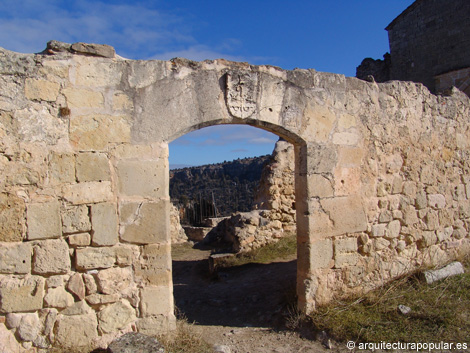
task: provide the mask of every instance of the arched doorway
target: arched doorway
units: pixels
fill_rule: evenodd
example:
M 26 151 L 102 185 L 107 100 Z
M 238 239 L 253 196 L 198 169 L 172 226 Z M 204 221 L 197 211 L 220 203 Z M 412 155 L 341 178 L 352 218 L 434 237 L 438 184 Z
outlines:
M 300 226 L 296 229 L 297 237 L 297 248 L 300 249 L 297 262 L 295 260 L 284 263 L 276 263 L 264 268 L 258 267 L 257 272 L 261 277 L 271 272 L 283 274 L 278 280 L 276 289 L 272 289 L 266 288 L 267 297 L 271 292 L 283 290 L 283 295 L 287 295 L 288 291 L 292 298 L 295 291 L 295 283 L 288 283 L 288 281 L 293 282 L 291 277 L 296 276 L 297 287 L 300 285 L 301 292 L 296 294 L 301 301 L 303 297 L 302 294 L 305 273 L 305 264 L 309 262 L 307 257 L 310 253 L 304 249 L 308 244 L 306 235 L 305 222 L 299 222 Z M 307 209 L 306 200 L 300 198 L 305 197 L 306 173 L 301 171 L 307 167 L 301 163 L 305 163 L 305 158 L 299 157 L 304 144 L 301 138 L 297 136 L 293 137 L 291 133 L 282 133 L 283 129 L 279 127 L 263 124 L 262 128 L 275 134 L 283 138 L 287 137 L 294 146 L 295 166 L 295 174 L 294 172 L 296 201 L 295 208 L 301 211 Z M 192 303 L 188 303 L 188 296 L 182 296 L 180 291 L 191 290 L 189 286 L 185 288 L 175 288 L 176 305 L 184 311 L 188 308 L 195 309 L 193 305 L 201 304 L 201 299 L 196 299 Z M 244 324 L 235 320 L 231 320 L 227 321 L 227 317 L 221 319 L 221 321 L 213 315 L 207 315 L 202 319 L 203 323 L 224 325 L 233 324 Z M 210 301 L 216 308 L 226 305 L 230 305 L 230 301 L 224 293 L 219 299 L 213 292 Z M 248 288 L 245 294 L 249 296 L 249 301 L 269 300 L 269 298 L 263 298 L 261 293 L 255 294 L 252 288 L 252 294 Z M 270 317 L 271 313 L 267 312 L 263 314 L 257 311 L 257 316 L 263 320 Z M 195 126 L 184 131 L 186 133 L 206 127 Z M 201 321 L 201 316 L 189 316 L 190 321 Z M 234 318 L 239 307 L 232 307 L 228 309 L 234 310 L 233 314 L 230 319 Z M 256 121 L 252 121 L 245 125 L 254 126 L 260 128 Z M 177 286 L 189 284 L 176 283 Z M 240 126 L 240 121 L 237 121 L 235 125 Z M 195 260 L 192 264 L 196 266 L 197 262 Z M 252 276 L 256 276 L 256 272 L 252 272 Z M 249 305 L 245 305 L 247 310 L 249 310 Z M 192 314 L 198 310 L 191 310 Z M 264 278 L 258 278 L 261 282 Z M 245 275 L 249 272 L 247 268 Z M 271 310 L 270 306 L 267 311 Z M 249 281 L 249 277 L 245 278 Z M 195 268 L 196 272 L 199 269 Z M 198 294 L 192 293 L 196 296 Z

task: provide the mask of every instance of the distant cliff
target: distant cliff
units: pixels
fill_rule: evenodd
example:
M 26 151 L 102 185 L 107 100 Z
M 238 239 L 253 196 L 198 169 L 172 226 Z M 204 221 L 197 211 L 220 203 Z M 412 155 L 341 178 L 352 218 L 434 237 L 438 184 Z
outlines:
M 255 193 L 258 187 L 264 165 L 270 159 L 270 155 L 258 157 L 240 159 L 229 162 L 170 170 L 170 196 L 172 200 L 180 209 L 184 209 L 181 213 L 184 223 L 199 223 L 201 218 L 212 216 L 226 216 L 238 211 L 250 211 L 253 206 Z

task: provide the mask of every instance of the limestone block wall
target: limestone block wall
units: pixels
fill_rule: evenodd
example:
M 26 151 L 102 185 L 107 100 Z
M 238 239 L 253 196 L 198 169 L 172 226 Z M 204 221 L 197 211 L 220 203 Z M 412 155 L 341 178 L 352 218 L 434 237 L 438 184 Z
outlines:
M 358 114 L 367 131 L 363 131 L 365 149 L 346 148 L 337 155 L 339 164 L 333 170 L 334 179 L 329 181 L 333 187 L 332 192 L 341 194 L 356 189 L 364 196 L 364 209 L 354 206 L 354 201 L 320 200 L 315 209 L 324 208 L 330 217 L 324 221 L 325 228 L 336 218 L 344 230 L 316 242 L 311 249 L 311 256 L 319 260 L 313 266 L 312 277 L 306 288 L 313 293 L 307 296 L 307 307 L 329 302 L 332 297 L 359 294 L 420 267 L 432 267 L 445 264 L 463 253 L 468 253 L 470 247 L 469 228 L 470 224 L 469 139 L 469 106 L 464 94 L 455 90 L 452 97 L 433 96 L 423 86 L 398 82 L 391 82 L 379 86 L 381 90 L 359 99 L 368 101 L 366 110 Z M 346 231 L 346 228 L 356 228 L 356 231 Z M 379 104 L 371 110 L 374 101 Z M 413 99 L 401 100 L 405 96 Z M 314 296 L 315 302 L 308 302 Z
M 312 70 L 285 71 L 271 66 L 255 66 L 218 60 L 198 63 L 179 58 L 168 62 L 126 60 L 96 46 L 56 43 L 43 54 L 17 54 L 0 48 L 0 332 L 9 331 L 24 347 L 34 349 L 63 346 L 84 350 L 90 347 L 103 347 L 113 338 L 131 329 L 152 335 L 173 328 L 175 322 L 172 290 L 168 142 L 184 134 L 206 126 L 221 124 L 247 124 L 273 132 L 294 145 L 296 215 L 298 247 L 297 289 L 300 307 L 308 312 L 336 296 L 360 293 L 419 266 L 444 262 L 467 250 L 469 239 L 469 140 L 469 97 L 457 91 L 446 97 L 433 95 L 421 84 L 397 82 L 378 84 Z
M 124 62 L 95 57 L 24 55 L 0 51 L 0 219 L 0 314 L 6 325 L 26 347 L 47 348 L 51 346 L 64 346 L 83 351 L 91 347 L 104 346 L 121 333 L 133 330 L 151 334 L 172 328 L 174 324 L 169 229 L 168 164 L 168 146 L 162 142 L 144 145 L 131 145 L 131 114 L 134 109 L 132 99 L 117 86 L 122 77 Z

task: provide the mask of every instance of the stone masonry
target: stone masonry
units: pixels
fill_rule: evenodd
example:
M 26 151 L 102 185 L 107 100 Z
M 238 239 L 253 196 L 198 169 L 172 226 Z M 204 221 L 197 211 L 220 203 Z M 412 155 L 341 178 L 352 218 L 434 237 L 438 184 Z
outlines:
M 216 60 L 197 63 L 183 59 L 168 61 L 137 61 L 122 59 L 108 46 L 51 42 L 43 54 L 18 54 L 0 48 L 0 332 L 8 341 L 17 340 L 27 349 L 46 349 L 51 346 L 82 350 L 106 346 L 114 338 L 130 331 L 154 334 L 174 328 L 175 320 L 172 290 L 168 142 L 191 131 L 215 124 L 247 124 L 276 133 L 294 146 L 295 178 L 295 201 L 298 247 L 297 289 L 300 308 L 307 313 L 336 297 L 361 293 L 419 267 L 442 264 L 469 250 L 470 202 L 470 101 L 466 95 L 453 89 L 448 96 L 434 96 L 423 85 L 396 81 L 380 84 L 313 70 L 285 71 L 279 68 Z

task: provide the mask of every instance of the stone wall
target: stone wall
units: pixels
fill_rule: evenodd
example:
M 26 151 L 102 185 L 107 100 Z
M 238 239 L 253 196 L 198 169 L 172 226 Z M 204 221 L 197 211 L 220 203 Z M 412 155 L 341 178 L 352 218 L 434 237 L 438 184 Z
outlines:
M 170 206 L 170 225 L 171 243 L 174 244 L 180 243 L 188 241 L 188 238 L 181 224 L 180 219 L 180 214 L 178 208 L 172 204 Z
M 437 92 L 444 92 L 444 93 L 452 87 L 455 87 L 466 94 L 470 97 L 470 67 L 465 69 L 457 70 L 453 71 L 442 74 L 435 77 L 435 87 Z
M 255 197 L 255 209 L 266 210 L 270 211 L 266 213 L 266 217 L 271 221 L 275 221 L 276 228 L 281 229 L 288 234 L 293 234 L 296 232 L 295 219 L 296 215 L 295 208 L 295 180 L 294 176 L 295 168 L 295 161 L 294 146 L 286 141 L 280 139 L 275 145 L 271 158 L 265 166 L 261 177 L 260 184 Z
M 470 24 L 468 20 L 470 16 L 470 3 L 466 0 L 443 1 L 439 0 L 417 0 L 387 27 L 389 37 L 391 58 L 391 79 L 400 80 L 409 80 L 422 83 L 434 92 L 434 76 L 459 69 L 470 67 Z
M 469 97 L 454 90 L 446 97 L 432 95 L 423 85 L 401 82 L 378 84 L 312 70 L 285 71 L 271 66 L 256 66 L 219 60 L 198 63 L 179 58 L 168 62 L 123 60 L 107 47 L 52 43 L 44 54 L 18 54 L 0 48 L 0 322 L 28 349 L 63 346 L 84 351 L 91 347 L 103 347 L 115 337 L 129 330 L 152 334 L 174 328 L 175 319 L 172 289 L 168 143 L 185 133 L 215 124 L 247 124 L 273 132 L 294 145 L 295 175 L 295 201 L 298 247 L 297 291 L 301 310 L 308 312 L 335 297 L 362 292 L 420 266 L 437 264 L 454 258 L 458 252 L 468 251 L 470 214 Z

